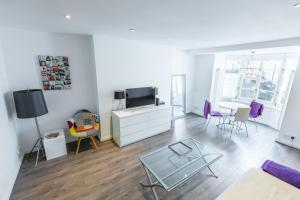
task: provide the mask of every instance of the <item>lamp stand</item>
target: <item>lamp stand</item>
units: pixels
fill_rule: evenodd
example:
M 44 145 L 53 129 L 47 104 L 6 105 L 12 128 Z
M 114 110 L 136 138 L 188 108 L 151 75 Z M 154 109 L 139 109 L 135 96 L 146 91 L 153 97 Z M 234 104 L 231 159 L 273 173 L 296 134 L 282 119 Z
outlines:
M 35 167 L 37 166 L 39 160 L 40 150 L 43 154 L 44 157 L 45 155 L 45 154 L 43 142 L 43 136 L 42 138 L 41 134 L 37 118 L 35 116 L 34 120 L 35 118 L 35 123 L 37 128 L 38 136 L 38 138 L 30 153 L 31 153 L 35 150 L 33 149 L 37 149 L 37 154 L 36 158 Z
M 122 101 L 123 100 L 119 99 L 119 103 L 117 109 L 118 110 L 122 110 L 123 108 Z

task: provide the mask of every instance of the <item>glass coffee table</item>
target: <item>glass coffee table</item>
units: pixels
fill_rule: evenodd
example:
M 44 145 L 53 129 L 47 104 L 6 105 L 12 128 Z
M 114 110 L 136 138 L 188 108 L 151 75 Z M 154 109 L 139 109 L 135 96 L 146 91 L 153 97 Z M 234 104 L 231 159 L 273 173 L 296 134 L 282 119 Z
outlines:
M 141 156 L 139 159 L 141 162 L 144 168 L 149 181 L 149 184 L 140 183 L 143 187 L 147 187 L 151 188 L 153 193 L 156 200 L 158 200 L 157 194 L 154 187 L 159 187 L 163 188 L 167 191 L 171 190 L 182 184 L 193 176 L 207 168 L 216 179 L 217 177 L 211 169 L 210 165 L 220 159 L 223 155 L 219 153 L 216 153 L 195 139 L 190 138 L 172 144 L 161 148 L 149 154 Z

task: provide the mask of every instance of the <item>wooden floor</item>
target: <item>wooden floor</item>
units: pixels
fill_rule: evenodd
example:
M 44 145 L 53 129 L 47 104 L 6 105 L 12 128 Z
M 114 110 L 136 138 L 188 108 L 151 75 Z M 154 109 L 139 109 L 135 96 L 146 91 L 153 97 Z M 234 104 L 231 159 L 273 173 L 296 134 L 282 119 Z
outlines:
M 10 199 L 18 200 L 22 199 L 39 200 L 61 199 L 104 200 L 108 199 L 125 200 L 152 200 L 153 197 L 150 189 L 143 189 L 139 184 L 140 181 L 147 182 L 145 173 L 138 160 L 138 156 L 152 151 L 158 148 L 183 138 L 192 137 L 202 142 L 215 148 L 225 156 L 212 165 L 212 169 L 220 177 L 217 179 L 209 175 L 209 171 L 205 171 L 195 176 L 183 185 L 175 189 L 168 193 L 161 189 L 157 189 L 160 199 L 175 200 L 173 199 L 188 200 L 205 200 L 214 199 L 243 174 L 249 168 L 259 168 L 265 159 L 270 159 L 299 169 L 300 163 L 300 151 L 282 145 L 275 142 L 276 132 L 268 127 L 260 126 L 257 133 L 254 125 L 249 123 L 249 138 L 242 135 L 234 135 L 230 140 L 228 132 L 218 130 L 213 123 L 209 127 L 205 132 L 200 126 L 202 119 L 194 115 L 189 115 L 186 119 L 177 119 L 174 130 L 161 134 L 122 148 L 118 148 L 111 141 L 102 143 L 99 151 L 93 149 L 83 152 L 78 155 L 71 154 L 66 157 L 59 158 L 48 162 L 43 162 L 36 168 L 32 167 L 31 162 L 23 163 Z

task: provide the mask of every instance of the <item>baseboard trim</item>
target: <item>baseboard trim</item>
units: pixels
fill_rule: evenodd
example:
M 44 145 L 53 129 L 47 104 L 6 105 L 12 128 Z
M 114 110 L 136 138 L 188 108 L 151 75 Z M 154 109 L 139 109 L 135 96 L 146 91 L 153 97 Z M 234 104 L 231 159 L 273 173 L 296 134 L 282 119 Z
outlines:
M 104 137 L 106 138 L 101 138 L 101 142 L 103 142 L 107 141 L 112 140 L 112 137 Z
M 5 200 L 9 200 L 15 184 L 15 182 L 19 173 L 22 163 L 24 155 L 25 154 L 23 154 L 20 159 L 18 164 L 15 169 L 7 185 L 7 188 L 3 199 Z
M 193 111 L 189 113 L 194 114 L 200 117 L 204 117 L 204 116 L 200 114 Z
M 300 150 L 300 145 L 295 144 L 291 145 L 291 143 L 286 141 L 283 139 L 278 138 L 274 140 L 276 141 L 275 142 L 282 144 L 286 146 Z

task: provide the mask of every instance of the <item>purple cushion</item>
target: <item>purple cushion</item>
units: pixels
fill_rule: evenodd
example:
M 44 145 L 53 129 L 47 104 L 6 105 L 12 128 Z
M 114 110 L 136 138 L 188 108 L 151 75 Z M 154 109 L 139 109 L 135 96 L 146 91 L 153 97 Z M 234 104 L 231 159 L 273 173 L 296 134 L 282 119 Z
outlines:
M 221 113 L 216 111 L 212 111 L 211 114 L 211 116 L 218 117 L 222 117 L 222 114 Z
M 210 114 L 211 110 L 211 103 L 207 100 L 206 99 L 204 106 L 204 112 L 203 113 L 205 114 L 203 114 L 205 118 L 206 119 L 207 119 L 209 114 Z
M 249 114 L 251 118 L 258 118 L 256 117 L 261 116 L 264 108 L 264 105 L 253 100 L 250 105 L 250 112 Z
M 262 166 L 261 168 L 266 172 L 281 180 L 294 186 L 300 189 L 300 172 L 296 170 L 280 164 L 274 162 L 269 160 L 266 160 Z

